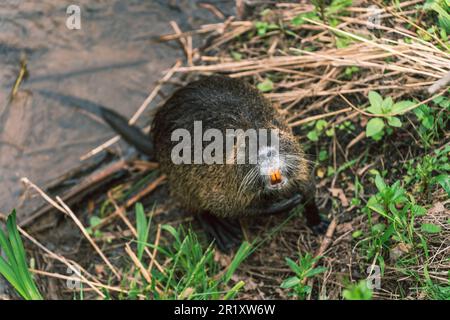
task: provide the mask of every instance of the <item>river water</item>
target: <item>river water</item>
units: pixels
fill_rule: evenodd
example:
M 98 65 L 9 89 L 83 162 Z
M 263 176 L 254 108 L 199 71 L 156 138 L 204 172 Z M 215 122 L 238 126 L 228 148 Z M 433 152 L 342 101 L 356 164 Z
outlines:
M 75 109 L 68 108 L 39 94 L 38 90 L 46 90 L 90 100 L 116 110 L 129 117 L 140 105 L 161 76 L 183 54 L 177 43 L 160 43 L 151 41 L 151 37 L 172 32 L 169 21 L 175 20 L 183 31 L 198 27 L 202 24 L 220 21 L 214 14 L 198 5 L 198 1 L 128 0 L 38 0 L 1 0 L 0 7 L 0 212 L 9 213 L 13 207 L 25 208 L 22 203 L 24 188 L 19 179 L 27 177 L 38 185 L 42 185 L 79 165 L 81 156 L 113 135 L 108 127 Z M 77 4 L 81 10 L 81 30 L 71 30 L 66 27 L 67 6 Z M 25 57 L 29 74 L 12 102 L 8 102 L 10 93 L 19 72 L 21 57 Z M 234 1 L 210 1 L 226 15 L 234 14 Z M 28 214 L 24 208 L 18 212 L 19 216 Z

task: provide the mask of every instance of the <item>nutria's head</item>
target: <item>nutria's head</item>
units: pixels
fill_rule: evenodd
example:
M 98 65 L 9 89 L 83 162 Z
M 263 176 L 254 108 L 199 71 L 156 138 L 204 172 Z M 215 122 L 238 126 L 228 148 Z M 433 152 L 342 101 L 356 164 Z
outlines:
M 264 188 L 271 190 L 278 190 L 283 188 L 287 183 L 292 174 L 288 168 L 291 168 L 294 164 L 290 162 L 290 158 L 286 158 L 284 154 L 279 152 L 276 148 L 270 147 L 264 147 L 259 151 L 258 158 L 258 170 L 259 178 L 263 183 Z
M 309 168 L 307 167 L 308 163 L 296 139 L 290 134 L 285 135 L 280 135 L 279 145 L 275 147 L 271 146 L 263 146 L 258 149 L 258 159 L 257 164 L 245 166 L 243 178 L 239 188 L 240 192 L 248 191 L 257 192 L 261 194 L 272 193 L 282 193 L 297 183 L 307 181 Z

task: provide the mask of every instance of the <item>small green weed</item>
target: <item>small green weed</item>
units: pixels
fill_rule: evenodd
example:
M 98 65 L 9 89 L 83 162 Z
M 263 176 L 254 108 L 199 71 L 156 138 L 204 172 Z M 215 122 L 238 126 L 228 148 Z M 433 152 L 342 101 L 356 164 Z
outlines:
M 298 263 L 289 258 L 286 258 L 286 262 L 295 275 L 283 281 L 281 288 L 285 289 L 289 289 L 293 292 L 291 294 L 296 296 L 300 299 L 304 299 L 311 291 L 312 288 L 304 283 L 306 279 L 311 278 L 328 270 L 324 267 L 315 267 L 316 262 L 321 258 L 319 257 L 313 257 L 309 252 L 304 255 L 300 255 Z
M 388 97 L 384 99 L 376 91 L 370 91 L 368 97 L 371 105 L 365 110 L 370 113 L 381 117 L 374 117 L 369 120 L 366 126 L 366 136 L 370 137 L 376 141 L 380 140 L 384 135 L 386 133 L 391 134 L 394 130 L 391 128 L 402 127 L 401 119 L 395 115 L 405 112 L 406 109 L 414 105 L 414 102 L 406 100 L 395 103 L 391 97 Z
M 366 280 L 360 280 L 357 284 L 353 284 L 348 286 L 343 292 L 343 295 L 344 299 L 349 300 L 371 300 L 373 295 L 372 291 L 368 286 Z
M 6 259 L 0 256 L 0 274 L 4 276 L 6 280 L 10 283 L 20 296 L 27 300 L 42 300 L 42 297 L 27 266 L 26 255 L 21 238 L 17 229 L 16 220 L 16 213 L 14 210 L 9 216 L 6 223 L 7 233 L 0 229 L 0 249 L 4 251 Z
M 449 182 L 450 166 L 448 155 L 450 152 L 450 144 L 441 150 L 436 150 L 433 154 L 424 156 L 420 158 L 412 159 L 408 160 L 404 165 L 406 169 L 407 173 L 404 177 L 406 184 L 413 186 L 413 192 L 416 194 L 423 193 L 428 196 L 432 188 L 437 185 L 440 185 L 447 193 L 450 197 L 450 180 Z

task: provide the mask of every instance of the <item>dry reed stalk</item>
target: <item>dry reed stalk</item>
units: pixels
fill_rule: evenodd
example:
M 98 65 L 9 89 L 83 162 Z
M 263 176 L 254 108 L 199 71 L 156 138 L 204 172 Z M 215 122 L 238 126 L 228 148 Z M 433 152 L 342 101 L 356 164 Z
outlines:
M 125 213 L 125 208 L 123 207 L 119 207 L 117 203 L 110 192 L 108 192 L 108 198 L 114 206 L 117 213 L 122 220 L 127 226 L 131 232 L 134 237 L 137 238 L 138 236 L 137 231 L 126 216 Z M 155 264 L 160 272 L 165 275 L 165 272 L 161 265 L 155 259 L 155 253 L 152 254 L 147 247 L 144 247 L 144 250 L 150 258 L 151 260 L 151 264 Z
M 57 203 L 42 190 L 28 179 L 29 178 L 23 177 L 21 181 L 39 193 L 47 202 L 51 204 L 60 211 L 72 218 L 72 219 L 86 238 L 91 244 L 110 269 L 119 280 L 121 278 L 119 273 L 114 267 L 96 244 L 89 235 L 86 230 L 82 224 L 75 215 L 65 203 L 58 197 L 56 197 Z
M 153 264 L 157 265 L 158 261 L 157 263 L 156 256 L 158 251 L 157 249 L 159 245 L 161 234 L 161 224 L 158 224 L 157 229 L 157 233 L 155 238 L 154 247 L 152 254 L 152 258 L 149 265 L 148 270 L 148 271 L 150 274 L 153 267 Z
M 352 110 L 352 108 L 345 108 L 340 110 L 314 116 L 291 123 L 289 123 L 290 128 L 291 127 L 295 127 L 312 121 L 317 121 L 317 120 L 325 118 L 347 112 Z
M 151 277 L 149 272 L 148 271 L 142 264 L 136 255 L 132 250 L 128 243 L 126 243 L 125 246 L 125 250 L 126 252 L 132 260 L 135 265 L 138 269 L 147 282 L 147 283 L 151 284 Z M 163 291 L 155 285 L 155 289 L 161 296 L 163 293 Z
M 143 197 L 148 195 L 160 185 L 163 183 L 166 177 L 165 175 L 162 175 L 155 180 L 150 183 L 147 187 L 131 198 L 126 201 L 125 205 L 124 205 L 120 208 L 125 211 L 127 209 L 133 205 Z M 118 212 L 117 210 L 102 220 L 96 227 L 96 228 L 100 228 L 110 222 L 118 216 Z
M 104 295 L 98 288 L 104 289 L 116 292 L 125 293 L 129 294 L 129 291 L 119 288 L 121 287 L 116 287 L 99 283 L 94 283 L 90 282 L 85 279 L 77 279 L 77 281 L 79 281 L 90 286 L 92 290 L 102 295 L 102 298 L 107 298 Z M 30 269 L 30 271 L 36 274 L 40 275 L 54 278 L 68 281 L 72 281 L 73 277 L 60 274 L 56 273 L 53 273 L 41 270 L 34 269 Z M 138 295 L 140 296 L 144 298 L 146 298 L 142 295 Z M 84 292 L 87 289 L 83 289 Z
M 95 250 L 110 269 L 120 281 L 121 277 L 119 273 L 106 256 L 91 237 L 87 231 L 86 229 L 73 212 L 62 200 L 59 196 L 56 197 L 57 201 L 61 204 L 65 211 L 72 219 L 79 228 L 82 233 Z

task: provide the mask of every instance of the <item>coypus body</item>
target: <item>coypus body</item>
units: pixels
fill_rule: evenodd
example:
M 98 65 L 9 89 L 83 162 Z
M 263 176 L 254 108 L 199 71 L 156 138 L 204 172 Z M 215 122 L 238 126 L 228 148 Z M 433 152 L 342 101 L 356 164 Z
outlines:
M 152 126 L 152 138 L 155 148 L 155 155 L 160 165 L 162 172 L 166 174 L 169 182 L 171 194 L 191 211 L 207 211 L 222 217 L 238 217 L 252 214 L 257 208 L 290 196 L 293 192 L 306 189 L 309 184 L 308 166 L 299 144 L 284 120 L 268 100 L 255 88 L 243 81 L 226 77 L 212 76 L 193 82 L 176 92 L 156 114 Z M 286 183 L 280 188 L 274 190 L 265 186 L 262 176 L 254 178 L 252 183 L 243 186 L 244 180 L 252 169 L 260 176 L 261 168 L 254 168 L 262 164 L 235 164 L 225 164 L 225 158 L 222 164 L 175 164 L 171 158 L 173 149 L 178 142 L 172 141 L 171 134 L 178 129 L 186 129 L 192 138 L 195 134 L 194 129 L 194 121 L 201 121 L 203 131 L 216 128 L 226 137 L 226 130 L 232 129 L 239 130 L 258 129 L 279 130 L 279 156 L 287 165 L 280 169 L 282 176 L 286 178 Z
M 129 124 L 123 116 L 98 104 L 82 99 L 43 91 L 39 92 L 47 97 L 59 99 L 100 116 L 129 143 L 133 145 L 140 151 L 159 161 L 162 172 L 167 176 L 171 193 L 185 207 L 197 216 L 207 232 L 214 239 L 221 250 L 227 251 L 240 241 L 242 235 L 235 218 L 254 215 L 266 215 L 288 211 L 302 203 L 308 224 L 315 232 L 324 233 L 328 221 L 321 220 L 314 198 L 315 188 L 308 169 L 308 163 L 297 140 L 284 120 L 268 100 L 255 88 L 243 81 L 223 76 L 211 76 L 191 83 L 175 92 L 157 112 L 153 121 L 150 137 L 142 133 L 140 129 Z M 200 151 L 204 150 L 213 137 L 205 138 L 208 129 L 225 136 L 225 141 L 219 141 L 218 145 L 228 149 L 228 130 L 269 130 L 277 132 L 277 148 L 267 145 L 258 145 L 255 152 L 257 161 L 239 163 L 236 158 L 237 152 L 218 154 L 216 149 L 210 154 L 223 161 L 192 164 L 190 154 L 187 162 L 178 162 L 173 159 L 174 152 L 179 142 L 172 136 L 177 130 L 181 130 L 195 140 L 196 132 L 195 123 L 201 123 L 205 136 L 201 131 Z M 232 139 L 231 151 L 239 150 L 241 144 Z M 186 146 L 197 151 L 195 141 L 188 140 Z M 194 151 L 194 158 L 198 158 L 198 153 Z M 204 152 L 199 159 L 203 160 Z

